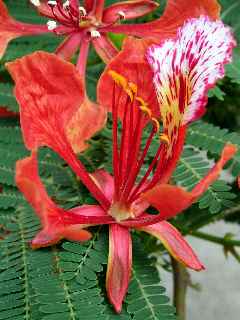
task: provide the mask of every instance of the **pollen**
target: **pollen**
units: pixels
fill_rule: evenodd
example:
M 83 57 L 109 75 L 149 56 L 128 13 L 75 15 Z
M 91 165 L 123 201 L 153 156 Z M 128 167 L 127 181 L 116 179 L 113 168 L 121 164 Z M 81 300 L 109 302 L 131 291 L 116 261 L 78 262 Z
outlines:
M 70 4 L 70 1 L 68 0 L 63 3 L 63 7 L 65 10 L 69 8 Z
M 130 97 L 131 103 L 134 99 L 135 95 L 137 91 L 137 87 L 134 83 L 130 82 L 123 76 L 116 72 L 112 70 L 111 69 L 108 73 L 112 78 L 116 84 L 122 88 L 127 94 Z
M 94 29 L 90 31 L 91 37 L 93 38 L 97 38 L 101 37 L 101 36 L 100 32 Z
M 123 11 L 119 11 L 118 14 L 121 20 L 125 20 L 126 18 L 126 16 L 124 12 Z
M 40 1 L 38 0 L 30 0 L 30 1 L 33 5 L 37 7 L 41 5 Z
M 154 124 L 156 128 L 156 129 L 157 134 L 160 130 L 160 125 L 158 120 L 154 117 L 152 117 L 151 120 Z
M 170 145 L 170 141 L 168 135 L 166 134 L 160 134 L 159 137 L 160 140 L 164 143 L 168 145 Z
M 52 20 L 49 20 L 47 23 L 47 27 L 49 31 L 51 31 L 55 29 L 56 29 L 57 25 L 56 21 Z
M 87 13 L 84 7 L 81 6 L 78 8 L 80 15 L 85 17 L 87 14 Z

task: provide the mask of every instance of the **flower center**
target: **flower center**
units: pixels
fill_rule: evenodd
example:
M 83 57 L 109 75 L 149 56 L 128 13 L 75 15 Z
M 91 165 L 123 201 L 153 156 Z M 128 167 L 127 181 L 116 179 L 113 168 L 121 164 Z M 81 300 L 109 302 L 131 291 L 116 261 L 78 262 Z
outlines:
M 108 214 L 112 216 L 117 222 L 122 222 L 120 221 L 126 220 L 130 218 L 134 218 L 134 213 L 129 206 L 127 206 L 119 202 L 116 202 L 112 204 L 108 212 Z
M 89 23 L 87 19 L 87 14 L 85 8 L 81 6 L 77 8 L 72 6 L 70 1 L 66 0 L 68 1 L 63 2 L 60 0 L 50 0 L 46 3 L 50 9 L 52 14 L 53 20 L 48 21 L 47 25 L 49 30 L 54 31 L 57 27 L 58 23 L 59 24 L 68 28 L 72 28 L 73 29 L 78 30 L 81 28 L 87 28 L 85 27 L 89 25 Z M 48 26 L 50 25 L 51 27 Z

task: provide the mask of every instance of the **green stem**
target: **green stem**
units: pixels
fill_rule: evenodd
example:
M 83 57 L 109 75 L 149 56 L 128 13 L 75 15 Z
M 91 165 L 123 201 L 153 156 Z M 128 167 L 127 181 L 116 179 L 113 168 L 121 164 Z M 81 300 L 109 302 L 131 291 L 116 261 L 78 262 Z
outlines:
M 176 312 L 179 320 L 186 320 L 186 299 L 187 289 L 189 282 L 189 275 L 185 267 L 181 264 L 171 257 L 171 260 L 173 272 L 173 301 L 176 308 Z
M 232 248 L 230 251 L 230 252 L 239 263 L 240 263 L 240 257 L 239 253 L 234 249 L 236 248 Z
M 194 231 L 190 233 L 190 235 L 195 237 L 209 241 L 217 244 L 230 247 L 232 246 L 236 246 L 240 247 L 240 240 L 231 240 L 231 239 L 214 236 L 203 232 L 198 231 Z

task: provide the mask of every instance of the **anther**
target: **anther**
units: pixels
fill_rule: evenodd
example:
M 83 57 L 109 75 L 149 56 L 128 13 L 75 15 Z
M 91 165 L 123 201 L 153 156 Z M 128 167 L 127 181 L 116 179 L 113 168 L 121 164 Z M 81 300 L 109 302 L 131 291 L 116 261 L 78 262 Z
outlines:
M 126 78 L 116 72 L 112 70 L 111 70 L 108 72 L 109 74 L 118 86 L 122 87 L 122 89 L 126 92 L 129 97 L 131 101 L 132 102 L 137 91 L 137 87 L 134 83 L 130 82 L 128 82 Z
M 129 87 L 136 96 L 137 93 L 137 85 L 131 82 L 129 82 L 128 85 Z
M 66 11 L 70 6 L 70 1 L 68 0 L 63 3 L 63 7 Z
M 90 32 L 92 38 L 97 38 L 101 37 L 101 36 L 100 32 L 94 29 L 93 28 Z
M 47 22 L 47 26 L 49 31 L 54 31 L 52 30 L 56 29 L 57 25 L 56 21 L 52 20 L 50 20 Z
M 165 134 L 160 134 L 159 137 L 160 140 L 164 143 L 168 145 L 170 144 L 170 142 L 169 137 Z
M 111 69 L 108 73 L 112 78 L 116 84 L 120 86 L 124 89 L 126 89 L 126 88 L 128 84 L 126 78 L 116 72 L 112 70 Z
M 126 16 L 124 12 L 123 11 L 119 11 L 118 13 L 119 17 L 121 20 L 125 20 L 126 18 Z
M 41 5 L 40 1 L 38 0 L 30 0 L 30 1 L 33 5 L 37 7 Z
M 152 113 L 150 109 L 146 106 L 144 105 L 140 105 L 140 107 L 141 111 L 142 111 L 150 118 L 152 118 Z
M 80 6 L 79 9 L 79 11 L 80 15 L 85 17 L 87 14 L 87 13 L 84 7 Z
M 154 117 L 152 117 L 151 120 L 154 124 L 156 129 L 157 134 L 160 130 L 160 125 L 158 120 Z
M 57 5 L 57 1 L 56 1 L 51 0 L 47 2 L 48 4 L 48 5 L 53 7 Z

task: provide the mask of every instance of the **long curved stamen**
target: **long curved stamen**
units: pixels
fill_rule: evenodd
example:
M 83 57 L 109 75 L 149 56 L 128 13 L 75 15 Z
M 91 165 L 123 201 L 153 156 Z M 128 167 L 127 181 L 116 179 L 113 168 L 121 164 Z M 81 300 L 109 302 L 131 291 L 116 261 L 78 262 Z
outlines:
M 113 117 L 115 120 L 113 124 L 113 154 L 115 154 L 113 161 L 114 173 L 117 172 L 117 182 L 115 181 L 116 190 L 115 191 L 116 200 L 130 204 L 149 177 L 157 163 L 162 149 L 161 144 L 159 147 L 153 160 L 143 178 L 139 182 L 137 186 L 133 189 L 134 184 L 144 163 L 151 145 L 156 134 L 158 135 L 161 142 L 168 143 L 167 135 L 161 134 L 159 136 L 160 126 L 158 119 L 154 117 L 151 110 L 143 98 L 138 95 L 137 86 L 129 81 L 121 75 L 116 72 L 111 70 L 109 74 L 114 81 L 114 90 L 116 89 L 116 85 L 120 87 L 120 91 L 127 93 L 127 99 L 123 110 L 122 131 L 122 135 L 119 153 L 121 154 L 118 156 L 118 148 L 116 134 L 116 121 L 117 114 L 116 109 L 119 102 L 118 100 L 114 106 Z M 152 129 L 146 142 L 140 155 L 140 150 L 142 131 L 144 127 L 144 122 L 150 120 L 152 124 Z M 133 114 L 133 109 L 135 108 L 135 116 Z M 132 171 L 128 171 L 130 167 Z M 115 98 L 115 91 L 114 93 L 114 100 Z
M 74 28 L 79 29 L 83 18 L 85 18 L 86 14 L 86 12 L 84 8 L 83 7 L 79 7 L 79 11 L 78 11 L 73 7 L 69 1 L 65 1 L 63 4 L 61 0 L 51 0 L 47 3 L 50 8 L 53 16 L 56 22 L 66 27 Z

